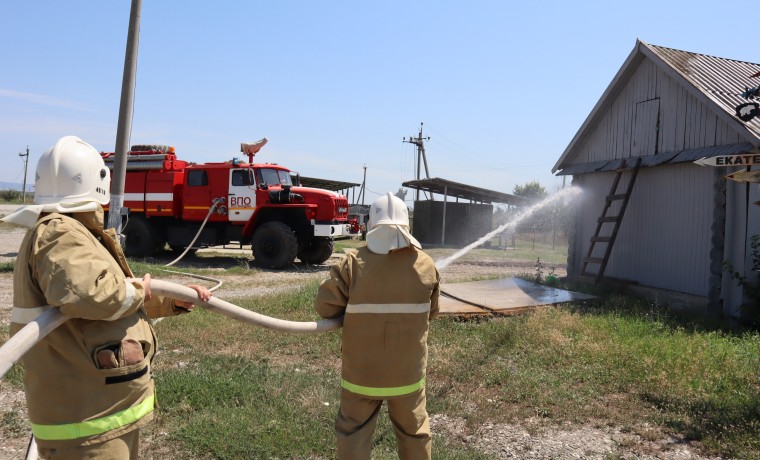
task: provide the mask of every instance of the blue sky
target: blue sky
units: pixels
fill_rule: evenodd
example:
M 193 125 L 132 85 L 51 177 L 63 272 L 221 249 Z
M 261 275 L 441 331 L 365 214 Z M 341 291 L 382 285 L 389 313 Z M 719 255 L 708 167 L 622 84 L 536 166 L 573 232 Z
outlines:
M 199 162 L 224 161 L 239 156 L 239 144 L 269 137 L 269 144 L 256 156 L 258 161 L 279 163 L 308 176 L 360 183 L 367 165 L 367 202 L 414 177 L 415 148 L 401 139 L 416 134 L 423 121 L 430 175 L 511 194 L 515 185 L 537 180 L 551 191 L 563 182 L 549 172 L 635 45 L 636 38 L 652 44 L 740 60 L 760 62 L 754 28 L 755 10 L 749 2 L 664 1 L 613 2 L 399 1 L 369 2 L 245 1 L 189 2 L 143 0 L 131 144 L 173 144 L 182 159 Z M 39 155 L 61 136 L 76 134 L 103 151 L 114 151 L 130 4 L 129 0 L 61 1 L 4 2 L 0 19 L 0 147 L 3 160 L 0 181 L 22 182 L 24 164 L 17 154 L 30 147 L 29 182 Z

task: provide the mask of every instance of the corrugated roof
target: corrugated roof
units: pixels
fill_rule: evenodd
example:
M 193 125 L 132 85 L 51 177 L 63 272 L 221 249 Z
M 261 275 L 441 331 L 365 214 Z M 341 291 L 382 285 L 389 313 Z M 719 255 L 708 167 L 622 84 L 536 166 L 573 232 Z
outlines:
M 648 50 L 659 58 L 731 116 L 735 116 L 735 106 L 748 101 L 740 96 L 745 88 L 758 86 L 760 79 L 751 79 L 750 76 L 760 71 L 760 64 L 740 61 L 652 45 L 642 42 L 644 54 Z M 736 119 L 760 140 L 760 119 L 756 118 L 749 122 L 742 122 Z
M 745 142 L 728 145 L 681 150 L 681 151 L 665 153 L 639 157 L 642 159 L 641 167 L 650 167 L 665 164 L 672 164 L 688 162 L 693 162 L 702 158 L 708 158 L 725 155 L 735 155 L 755 152 L 755 148 L 752 143 Z M 568 166 L 555 174 L 560 175 L 566 175 L 585 174 L 595 172 L 615 171 L 621 166 L 622 160 L 616 159 L 617 160 L 603 161 Z
M 352 183 L 333 180 L 300 176 L 301 185 L 305 187 L 319 188 L 334 191 L 346 190 L 352 187 L 360 186 L 362 184 L 356 183 Z M 295 175 L 291 174 L 294 178 L 293 180 L 295 183 Z
M 740 96 L 746 87 L 760 86 L 760 80 L 748 77 L 760 71 L 760 64 L 746 62 L 712 56 L 653 45 L 637 40 L 634 48 L 553 168 L 553 173 L 562 168 L 561 175 L 578 173 L 582 170 L 600 170 L 597 163 L 563 167 L 563 164 L 576 147 L 593 128 L 614 100 L 616 95 L 623 89 L 643 59 L 649 59 L 664 72 L 681 81 L 684 86 L 693 90 L 695 95 L 709 105 L 713 105 L 718 116 L 726 122 L 735 125 L 740 132 L 745 132 L 747 140 L 760 145 L 760 119 L 756 118 L 749 122 L 743 122 L 735 116 L 735 106 L 747 101 Z M 687 161 L 676 159 L 683 152 L 668 152 L 645 158 L 644 166 L 653 166 L 670 162 Z M 722 155 L 715 147 L 709 147 L 711 156 Z M 665 159 L 662 155 L 673 155 L 674 158 Z
M 512 205 L 524 205 L 530 202 L 523 197 L 463 184 L 439 178 L 431 178 L 429 179 L 415 180 L 403 182 L 402 185 L 411 188 L 447 196 L 466 199 L 489 204 L 494 203 L 500 203 Z

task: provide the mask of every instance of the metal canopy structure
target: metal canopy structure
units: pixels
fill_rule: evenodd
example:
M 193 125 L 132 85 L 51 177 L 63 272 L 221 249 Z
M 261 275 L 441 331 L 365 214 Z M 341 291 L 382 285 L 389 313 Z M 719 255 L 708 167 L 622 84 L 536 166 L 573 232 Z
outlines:
M 349 191 L 351 191 L 350 203 L 356 203 L 356 198 L 355 187 L 359 186 L 362 184 L 325 179 L 301 176 L 300 177 L 300 184 L 305 187 L 319 188 L 331 191 L 343 193 L 349 199 Z M 296 183 L 296 174 L 291 174 L 294 183 Z
M 498 203 L 519 206 L 529 204 L 530 201 L 522 197 L 514 195 L 481 188 L 440 178 L 425 179 L 406 181 L 402 185 L 413 189 L 435 193 L 448 197 L 452 197 L 466 199 L 471 201 L 489 204 Z
M 334 191 L 348 190 L 348 189 L 362 185 L 358 183 L 352 183 L 333 180 L 300 176 L 301 186 L 308 187 L 319 188 Z

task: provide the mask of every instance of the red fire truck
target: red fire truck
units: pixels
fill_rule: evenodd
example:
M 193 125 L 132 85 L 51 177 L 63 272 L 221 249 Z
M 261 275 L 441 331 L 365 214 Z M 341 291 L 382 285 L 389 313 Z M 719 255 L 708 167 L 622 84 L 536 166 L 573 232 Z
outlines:
M 241 144 L 241 151 L 248 153 L 248 163 L 236 158 L 226 162 L 197 164 L 177 159 L 174 147 L 154 145 L 133 146 L 128 156 L 123 206 L 129 210 L 124 229 L 126 255 L 142 257 L 149 256 L 168 245 L 174 251 L 185 250 L 192 242 L 192 249 L 231 243 L 251 244 L 256 265 L 266 268 L 281 269 L 292 264 L 296 258 L 307 263 L 318 264 L 328 259 L 333 253 L 333 239 L 351 236 L 348 220 L 348 202 L 346 197 L 331 191 L 299 186 L 298 174 L 293 177 L 289 169 L 273 163 L 253 164 L 253 157 L 266 142 L 266 137 L 255 144 Z M 114 153 L 102 153 L 105 162 L 113 169 Z

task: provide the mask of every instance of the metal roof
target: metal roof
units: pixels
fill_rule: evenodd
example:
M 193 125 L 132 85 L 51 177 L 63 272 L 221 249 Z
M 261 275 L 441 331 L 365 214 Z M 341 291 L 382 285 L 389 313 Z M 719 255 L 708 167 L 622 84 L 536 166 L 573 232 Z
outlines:
M 756 152 L 756 148 L 748 142 L 727 145 L 689 149 L 673 152 L 661 153 L 642 157 L 641 167 L 650 167 L 665 164 L 672 164 L 688 162 L 693 162 L 702 158 L 708 158 L 725 155 L 736 155 L 754 153 Z M 555 174 L 558 175 L 568 175 L 583 174 L 596 172 L 614 171 L 621 167 L 622 159 L 615 159 L 568 166 Z M 632 159 L 639 158 L 634 156 Z
M 307 187 L 319 188 L 334 191 L 346 190 L 350 188 L 359 186 L 362 184 L 325 179 L 300 176 L 300 181 L 302 186 Z
M 739 104 L 748 101 L 740 96 L 745 88 L 758 86 L 760 80 L 749 78 L 760 70 L 760 64 L 753 63 L 717 57 L 642 43 L 643 47 L 642 51 L 647 55 L 656 56 L 727 113 L 739 124 L 747 128 L 756 138 L 760 139 L 760 121 L 756 118 L 749 122 L 743 122 L 735 117 L 735 107 Z
M 562 175 L 572 174 L 571 170 L 593 168 L 592 164 L 569 166 L 563 169 L 563 164 L 585 137 L 591 133 L 596 125 L 614 101 L 617 94 L 623 89 L 638 67 L 642 60 L 649 59 L 662 71 L 678 81 L 696 97 L 706 104 L 715 107 L 716 115 L 725 122 L 736 127 L 739 132 L 745 134 L 743 141 L 760 145 L 760 119 L 756 118 L 749 122 L 743 122 L 735 116 L 735 106 L 746 101 L 741 95 L 745 87 L 760 86 L 760 79 L 753 79 L 749 77 L 760 70 L 760 64 L 734 60 L 647 44 L 638 39 L 634 48 L 557 162 L 552 169 L 552 173 L 562 168 Z M 721 154 L 711 149 L 712 156 Z M 666 154 L 678 155 L 682 152 L 671 152 Z M 660 163 L 655 162 L 644 166 L 653 166 Z
M 489 204 L 496 203 L 500 203 L 512 205 L 522 205 L 529 204 L 530 201 L 522 197 L 459 183 L 440 178 L 432 178 L 428 179 L 416 180 L 403 182 L 403 186 L 432 193 L 436 193 L 450 197 L 461 198 Z

